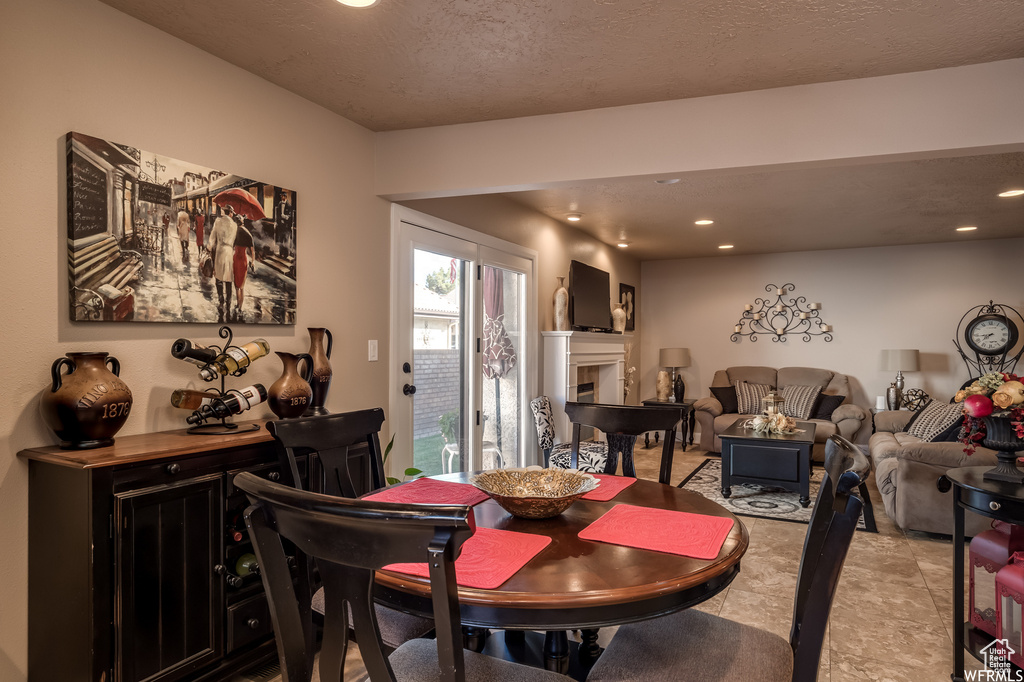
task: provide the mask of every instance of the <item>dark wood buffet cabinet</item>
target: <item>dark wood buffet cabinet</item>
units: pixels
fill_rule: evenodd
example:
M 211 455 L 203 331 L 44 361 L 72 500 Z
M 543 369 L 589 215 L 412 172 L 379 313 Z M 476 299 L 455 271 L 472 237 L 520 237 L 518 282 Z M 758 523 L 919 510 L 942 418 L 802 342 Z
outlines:
M 57 447 L 30 448 L 19 453 L 29 464 L 29 680 L 39 682 L 170 682 L 178 680 L 224 680 L 248 667 L 275 658 L 272 628 L 260 578 L 248 570 L 252 550 L 241 514 L 247 504 L 244 496 L 231 485 L 234 474 L 250 470 L 276 481 L 281 475 L 273 439 L 259 421 L 260 430 L 234 435 L 193 435 L 184 430 L 119 437 L 112 446 L 90 450 L 63 450 Z M 303 459 L 301 469 L 316 465 Z

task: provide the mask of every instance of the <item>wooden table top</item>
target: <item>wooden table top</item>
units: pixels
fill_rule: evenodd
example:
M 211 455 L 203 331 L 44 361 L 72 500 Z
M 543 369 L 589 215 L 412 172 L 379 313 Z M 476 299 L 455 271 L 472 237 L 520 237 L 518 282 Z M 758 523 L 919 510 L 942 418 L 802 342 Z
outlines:
M 749 418 L 741 418 L 720 434 L 718 438 L 730 438 L 777 441 L 806 442 L 814 442 L 815 424 L 811 422 L 797 421 L 795 426 L 803 432 L 792 434 L 783 434 L 764 432 L 759 432 L 744 427 L 743 425 Z
M 464 625 L 487 627 L 553 630 L 603 626 L 646 619 L 683 609 L 713 596 L 733 580 L 749 542 L 747 530 L 740 520 L 723 507 L 695 493 L 652 481 L 638 480 L 607 503 L 580 499 L 564 513 L 551 519 L 531 520 L 514 518 L 490 499 L 473 507 L 477 526 L 551 536 L 552 543 L 501 586 L 492 590 L 458 587 Z M 578 533 L 618 503 L 733 518 L 734 523 L 717 558 L 705 560 L 578 539 Z M 378 601 L 418 613 L 429 613 L 429 580 L 401 574 L 377 572 Z M 470 474 L 464 473 L 435 477 L 445 481 L 467 482 Z

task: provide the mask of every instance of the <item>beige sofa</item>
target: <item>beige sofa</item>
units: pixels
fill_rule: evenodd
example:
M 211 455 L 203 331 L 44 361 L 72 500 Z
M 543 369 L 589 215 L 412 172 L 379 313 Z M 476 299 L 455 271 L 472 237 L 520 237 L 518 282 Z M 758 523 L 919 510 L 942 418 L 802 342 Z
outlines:
M 874 470 L 876 484 L 881 494 L 886 513 L 902 529 L 947 534 L 953 534 L 953 504 L 951 492 L 941 493 L 936 486 L 937 479 L 952 468 L 975 466 L 995 466 L 997 462 L 995 451 L 979 446 L 972 456 L 965 455 L 963 443 L 955 442 L 926 442 L 903 431 L 914 413 L 905 411 L 879 412 L 874 417 L 875 432 L 869 439 L 869 452 Z M 990 528 L 991 520 L 968 511 L 965 516 L 965 532 L 969 537 Z
M 736 381 L 769 385 L 779 390 L 789 385 L 816 385 L 822 387 L 822 395 L 845 396 L 844 401 L 834 411 L 829 420 L 817 419 L 809 420 L 815 423 L 815 444 L 812 454 L 813 459 L 820 462 L 824 461 L 824 443 L 830 435 L 838 434 L 854 442 L 857 433 L 865 423 L 869 423 L 867 410 L 849 403 L 851 390 L 847 376 L 823 369 L 792 367 L 777 369 L 768 367 L 740 366 L 717 371 L 714 376 L 711 387 L 732 387 Z M 721 452 L 721 441 L 719 435 L 738 419 L 752 417 L 733 412 L 725 413 L 721 402 L 713 396 L 698 399 L 693 407 L 700 434 L 700 448 L 710 452 Z

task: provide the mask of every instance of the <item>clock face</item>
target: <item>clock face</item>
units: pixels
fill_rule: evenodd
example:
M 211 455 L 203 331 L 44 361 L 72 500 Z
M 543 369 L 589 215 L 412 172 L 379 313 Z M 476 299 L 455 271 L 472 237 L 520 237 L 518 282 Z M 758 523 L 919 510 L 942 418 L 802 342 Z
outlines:
M 1010 350 L 1017 340 L 1017 330 L 1015 325 L 1009 320 L 1001 315 L 982 315 L 969 323 L 965 331 L 965 340 L 972 349 L 981 354 L 998 355 Z

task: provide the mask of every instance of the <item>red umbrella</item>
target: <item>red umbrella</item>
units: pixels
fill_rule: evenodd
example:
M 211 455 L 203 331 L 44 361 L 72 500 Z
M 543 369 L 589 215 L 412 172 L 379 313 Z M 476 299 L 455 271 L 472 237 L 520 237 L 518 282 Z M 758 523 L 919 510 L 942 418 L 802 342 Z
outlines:
M 242 216 L 251 220 L 258 220 L 265 219 L 266 217 L 261 206 L 252 194 L 240 188 L 232 188 L 219 193 L 213 198 L 213 202 L 221 206 L 230 206 L 237 213 Z

